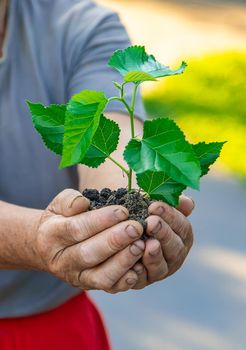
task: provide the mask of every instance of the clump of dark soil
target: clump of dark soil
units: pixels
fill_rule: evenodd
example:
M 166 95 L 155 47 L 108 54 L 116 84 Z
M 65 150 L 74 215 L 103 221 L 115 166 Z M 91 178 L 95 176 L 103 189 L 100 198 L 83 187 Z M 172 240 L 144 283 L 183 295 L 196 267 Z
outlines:
M 129 219 L 138 221 L 142 224 L 145 229 L 146 227 L 145 220 L 148 216 L 148 208 L 151 202 L 148 198 L 144 197 L 142 193 L 137 190 L 133 190 L 129 192 L 124 188 L 120 188 L 117 190 L 112 190 L 108 188 L 105 188 L 100 191 L 93 189 L 85 189 L 82 193 L 85 197 L 89 199 L 91 203 L 90 208 L 91 210 L 100 208 L 111 205 L 121 205 L 127 208 L 129 212 Z

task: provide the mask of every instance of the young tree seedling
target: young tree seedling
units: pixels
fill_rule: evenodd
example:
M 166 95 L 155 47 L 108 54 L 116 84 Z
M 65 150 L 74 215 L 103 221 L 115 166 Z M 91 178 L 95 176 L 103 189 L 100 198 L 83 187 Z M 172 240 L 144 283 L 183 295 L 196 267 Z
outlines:
M 140 85 L 147 81 L 155 81 L 160 78 L 183 73 L 187 65 L 184 61 L 178 69 L 172 71 L 169 67 L 158 63 L 153 55 L 148 55 L 143 46 L 132 46 L 122 50 L 116 50 L 108 62 L 109 66 L 118 71 L 123 78 L 123 83 L 113 82 L 119 95 L 107 98 L 103 92 L 91 90 L 84 90 L 73 96 L 66 105 L 58 105 L 52 104 L 48 106 L 27 101 L 31 113 L 34 126 L 41 136 L 46 146 L 52 151 L 61 156 L 60 168 L 66 167 L 78 164 L 83 164 L 96 169 L 108 158 L 126 174 L 128 181 L 128 192 L 132 191 L 132 182 L 133 172 L 135 172 L 139 188 L 143 190 L 149 198 L 164 201 L 173 206 L 177 206 L 180 194 L 188 187 L 199 189 L 200 178 L 208 173 L 210 165 L 214 163 L 218 157 L 223 146 L 224 142 L 219 142 L 191 144 L 186 140 L 184 134 L 173 120 L 164 117 L 145 121 L 143 128 L 143 137 L 139 138 L 135 135 L 134 122 L 135 103 L 137 91 Z M 103 113 L 109 103 L 114 100 L 121 101 L 129 115 L 129 120 L 131 132 L 131 138 L 124 151 L 124 158 L 128 167 L 114 159 L 111 155 L 117 148 L 120 133 L 120 129 L 117 123 L 105 117 Z M 125 98 L 125 90 L 130 83 L 134 86 L 130 105 Z

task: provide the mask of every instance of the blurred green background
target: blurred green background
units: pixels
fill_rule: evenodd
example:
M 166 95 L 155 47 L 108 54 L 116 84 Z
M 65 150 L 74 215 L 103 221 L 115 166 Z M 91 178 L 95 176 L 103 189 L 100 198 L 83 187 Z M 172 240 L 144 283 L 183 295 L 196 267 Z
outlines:
M 147 111 L 150 116 L 169 116 L 177 120 L 178 123 L 191 141 L 196 142 L 203 140 L 208 141 L 222 141 L 227 140 L 228 142 L 224 147 L 218 166 L 224 170 L 228 170 L 246 179 L 246 163 L 245 159 L 246 143 L 246 52 L 235 51 L 222 53 L 205 55 L 203 57 L 195 59 L 191 58 L 187 70 L 183 76 L 170 79 L 159 83 L 154 87 L 145 93 L 145 103 Z
M 151 83 L 144 86 L 143 91 L 147 112 L 151 116 L 169 116 L 176 119 L 178 123 L 184 130 L 188 138 L 193 141 L 200 141 L 227 140 L 228 142 L 224 147 L 221 158 L 215 168 L 224 172 L 231 172 L 235 175 L 246 179 L 246 163 L 244 154 L 246 148 L 246 20 L 245 1 L 201 0 L 177 0 L 173 1 L 163 0 L 99 0 L 101 4 L 108 5 L 119 13 L 130 34 L 133 43 L 145 45 L 148 53 L 153 53 L 160 62 L 175 67 L 183 60 L 187 60 L 188 66 L 184 76 L 168 78 L 159 83 Z

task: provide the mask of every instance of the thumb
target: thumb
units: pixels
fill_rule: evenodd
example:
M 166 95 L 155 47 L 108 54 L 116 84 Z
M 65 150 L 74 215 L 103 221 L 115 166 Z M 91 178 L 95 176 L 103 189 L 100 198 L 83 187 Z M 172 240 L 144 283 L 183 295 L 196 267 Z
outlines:
M 78 191 L 71 189 L 65 189 L 56 196 L 52 201 L 47 208 L 47 209 L 51 214 L 62 215 L 66 217 L 68 217 L 76 215 L 81 213 L 87 211 L 90 203 L 90 201 L 86 198 Z
M 189 216 L 191 214 L 195 207 L 195 202 L 191 198 L 184 195 L 181 195 L 179 199 L 179 204 L 177 208 L 180 212 L 186 216 Z

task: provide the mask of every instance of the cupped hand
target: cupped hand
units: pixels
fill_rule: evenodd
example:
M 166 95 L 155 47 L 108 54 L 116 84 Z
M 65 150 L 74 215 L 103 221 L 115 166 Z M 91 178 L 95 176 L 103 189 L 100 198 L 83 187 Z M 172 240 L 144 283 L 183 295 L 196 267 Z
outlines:
M 89 202 L 80 192 L 68 189 L 60 193 L 50 204 L 44 212 L 39 223 L 36 234 L 36 242 L 34 248 L 36 253 L 38 264 L 37 268 L 48 272 L 67 282 L 71 285 L 86 290 L 99 289 L 110 293 L 114 293 L 127 290 L 133 287 L 137 282 L 139 278 L 137 273 L 132 269 L 136 262 L 143 257 L 145 247 L 145 243 L 138 239 L 141 237 L 143 230 L 142 226 L 136 221 L 128 220 L 128 212 L 124 207 L 118 206 L 111 206 L 91 211 L 87 211 Z
M 179 207 L 176 209 L 162 202 L 155 202 L 150 205 L 149 210 L 150 216 L 146 219 L 147 225 L 147 233 L 151 238 L 146 241 L 146 246 L 141 264 L 139 262 L 134 266 L 134 270 L 138 275 L 138 281 L 133 288 L 136 289 L 141 289 L 150 284 L 162 280 L 176 272 L 182 265 L 186 258 L 193 243 L 193 236 L 192 227 L 186 216 L 190 215 L 194 208 L 194 202 L 189 198 L 181 195 Z

